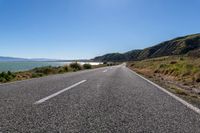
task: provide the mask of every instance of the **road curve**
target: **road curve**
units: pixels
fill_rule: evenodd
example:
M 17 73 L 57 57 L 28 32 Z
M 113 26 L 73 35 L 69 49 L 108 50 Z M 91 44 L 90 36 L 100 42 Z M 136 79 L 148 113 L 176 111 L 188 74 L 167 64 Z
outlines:
M 27 132 L 36 133 L 34 132 L 41 133 L 45 132 L 54 133 L 82 132 L 91 133 L 98 132 L 119 133 L 141 133 L 145 132 L 150 133 L 200 133 L 200 115 L 158 88 L 151 84 L 132 72 L 123 65 L 118 65 L 120 66 L 108 67 L 85 71 L 51 76 L 3 85 L 0 85 L 0 132 L 11 133 L 15 132 L 23 133 Z

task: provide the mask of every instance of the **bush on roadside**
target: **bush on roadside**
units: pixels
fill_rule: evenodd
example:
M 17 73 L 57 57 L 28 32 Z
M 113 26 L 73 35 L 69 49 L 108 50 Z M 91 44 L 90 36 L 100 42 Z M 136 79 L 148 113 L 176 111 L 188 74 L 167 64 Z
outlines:
M 42 73 L 33 73 L 31 77 L 32 78 L 36 78 L 44 76 Z
M 85 69 L 91 69 L 92 67 L 92 65 L 90 64 L 84 64 L 83 67 Z
M 57 68 L 49 66 L 45 67 L 42 67 L 33 69 L 34 72 L 36 73 L 45 74 L 45 75 L 57 73 Z
M 82 69 L 82 68 L 80 64 L 76 62 L 77 63 L 71 63 L 70 66 L 74 71 L 77 71 Z
M 69 69 L 68 65 L 64 65 L 66 66 L 63 66 L 65 72 L 68 72 L 69 70 Z
M 0 73 L 0 82 L 6 82 L 10 81 L 14 79 L 16 75 L 13 73 L 9 71 L 7 73 L 5 72 Z

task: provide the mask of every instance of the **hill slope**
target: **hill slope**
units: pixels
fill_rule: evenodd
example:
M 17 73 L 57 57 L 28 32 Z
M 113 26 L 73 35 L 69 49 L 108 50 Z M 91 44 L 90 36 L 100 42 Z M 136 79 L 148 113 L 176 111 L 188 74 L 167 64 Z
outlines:
M 176 38 L 168 41 L 163 42 L 154 46 L 140 50 L 134 50 L 124 53 L 112 53 L 101 56 L 96 57 L 92 60 L 97 61 L 129 61 L 140 60 L 150 58 L 165 56 L 176 55 L 182 55 L 187 54 L 190 56 L 200 56 L 200 52 L 199 54 L 200 48 L 200 34 L 192 34 L 194 35 L 189 35 L 181 37 Z

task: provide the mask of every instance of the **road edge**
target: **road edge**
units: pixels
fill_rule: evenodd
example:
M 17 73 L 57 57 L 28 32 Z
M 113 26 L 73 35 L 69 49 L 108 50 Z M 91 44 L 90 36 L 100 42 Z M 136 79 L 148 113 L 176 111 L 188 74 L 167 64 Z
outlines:
M 184 105 L 188 108 L 192 110 L 198 114 L 200 115 L 200 109 L 197 107 L 189 103 L 181 98 L 170 92 L 166 89 L 153 82 L 139 74 L 127 67 L 126 67 L 129 71 L 141 78 L 149 83 L 153 85 L 165 93 L 172 97 L 176 100 Z

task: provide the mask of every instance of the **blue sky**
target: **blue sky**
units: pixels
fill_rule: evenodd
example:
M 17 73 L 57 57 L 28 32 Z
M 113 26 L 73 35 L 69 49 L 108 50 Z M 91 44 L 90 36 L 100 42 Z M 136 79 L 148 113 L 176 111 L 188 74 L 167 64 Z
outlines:
M 89 58 L 111 52 L 123 52 L 135 49 L 144 48 L 172 38 L 188 34 L 199 33 L 200 27 L 200 7 L 200 0 L 0 0 L 0 56 L 7 56 L 31 58 L 46 58 L 69 59 L 82 59 Z

